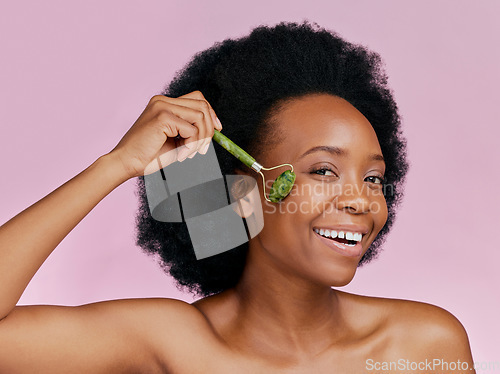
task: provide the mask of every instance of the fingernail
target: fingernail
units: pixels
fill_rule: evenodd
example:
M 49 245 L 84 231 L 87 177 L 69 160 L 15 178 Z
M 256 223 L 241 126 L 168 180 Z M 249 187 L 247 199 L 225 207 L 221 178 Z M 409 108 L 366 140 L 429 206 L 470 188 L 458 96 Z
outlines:
M 218 123 L 219 127 L 218 129 L 219 131 L 222 130 L 222 125 L 218 117 L 216 117 L 216 122 Z
M 205 146 L 201 148 L 200 153 L 204 155 L 206 154 L 209 148 L 210 144 L 210 143 Z
M 177 157 L 180 162 L 181 162 L 186 159 L 189 154 L 190 154 L 190 150 L 186 148 L 182 148 L 178 153 Z

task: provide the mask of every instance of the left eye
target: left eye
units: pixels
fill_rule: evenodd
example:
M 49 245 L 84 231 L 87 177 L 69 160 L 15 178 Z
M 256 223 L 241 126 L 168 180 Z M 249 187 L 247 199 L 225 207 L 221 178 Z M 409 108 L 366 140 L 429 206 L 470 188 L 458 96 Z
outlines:
M 384 183 L 384 179 L 382 177 L 374 176 L 370 176 L 365 179 L 372 183 L 378 184 L 382 184 Z

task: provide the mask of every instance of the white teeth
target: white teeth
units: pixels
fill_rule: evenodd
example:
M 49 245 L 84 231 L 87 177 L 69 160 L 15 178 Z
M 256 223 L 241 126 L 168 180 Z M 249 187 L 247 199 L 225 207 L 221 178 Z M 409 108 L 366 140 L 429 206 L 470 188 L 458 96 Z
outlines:
M 360 233 L 351 232 L 347 231 L 338 231 L 326 229 L 314 229 L 314 231 L 322 236 L 333 239 L 337 237 L 342 239 L 358 241 L 358 242 L 362 240 L 362 234 Z

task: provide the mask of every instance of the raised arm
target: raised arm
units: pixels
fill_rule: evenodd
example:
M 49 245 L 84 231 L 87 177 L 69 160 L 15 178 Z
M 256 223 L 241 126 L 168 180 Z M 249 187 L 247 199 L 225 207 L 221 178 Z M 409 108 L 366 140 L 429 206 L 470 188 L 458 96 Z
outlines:
M 153 172 L 177 160 L 181 160 L 197 151 L 204 153 L 213 133 L 213 127 L 220 128 L 215 120 L 214 113 L 199 91 L 178 98 L 155 96 L 151 99 L 143 113 L 111 152 L 98 158 L 92 165 L 48 195 L 19 214 L 0 227 L 0 372 L 7 368 L 12 370 L 22 359 L 25 369 L 31 368 L 39 372 L 56 371 L 72 363 L 57 361 L 61 352 L 71 352 L 75 355 L 85 355 L 88 351 L 69 347 L 67 343 L 74 344 L 83 333 L 83 343 L 97 347 L 102 340 L 100 334 L 104 333 L 106 343 L 119 343 L 114 347 L 138 343 L 123 341 L 124 334 L 117 334 L 117 329 L 129 327 L 131 332 L 135 330 L 128 324 L 134 317 L 120 312 L 126 304 L 109 302 L 103 306 L 95 304 L 78 307 L 34 306 L 15 306 L 34 274 L 65 236 L 112 190 L 128 179 Z M 127 349 L 123 349 L 115 356 L 110 356 L 109 360 L 127 359 Z M 47 357 L 44 368 L 38 366 L 35 357 Z M 28 351 L 9 349 L 17 344 Z M 94 358 L 86 357 L 91 368 L 97 367 L 90 364 Z M 112 314 L 118 314 L 114 321 Z M 23 344 L 23 340 L 33 342 Z
M 85 170 L 42 199 L 20 213 L 0 227 L 0 318 L 5 318 L 13 309 L 33 276 L 46 259 L 69 232 L 111 191 L 127 179 L 125 173 L 120 169 L 115 156 L 110 154 L 98 159 Z

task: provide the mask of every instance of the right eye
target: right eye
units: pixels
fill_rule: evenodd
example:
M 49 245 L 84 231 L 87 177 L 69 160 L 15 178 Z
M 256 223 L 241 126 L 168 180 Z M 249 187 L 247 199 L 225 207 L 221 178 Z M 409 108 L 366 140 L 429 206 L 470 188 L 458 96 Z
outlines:
M 327 167 L 321 167 L 316 169 L 315 168 L 312 172 L 311 170 L 311 174 L 315 174 L 325 176 L 337 176 L 336 173 L 329 168 Z M 326 172 L 330 172 L 334 174 L 332 175 L 325 175 Z M 324 174 L 318 174 L 318 172 L 322 172 Z

